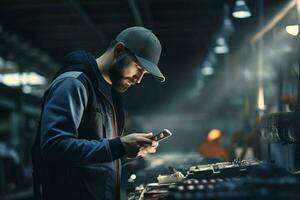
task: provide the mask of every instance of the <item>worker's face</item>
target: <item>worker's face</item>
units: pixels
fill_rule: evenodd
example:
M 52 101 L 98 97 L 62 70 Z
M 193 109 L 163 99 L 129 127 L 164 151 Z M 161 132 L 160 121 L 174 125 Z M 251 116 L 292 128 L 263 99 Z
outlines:
M 109 72 L 112 83 L 112 85 L 114 89 L 121 93 L 125 92 L 128 88 L 135 84 L 140 83 L 146 71 L 139 66 L 136 61 L 133 57 L 127 54 L 123 54 L 113 62 L 110 68 Z

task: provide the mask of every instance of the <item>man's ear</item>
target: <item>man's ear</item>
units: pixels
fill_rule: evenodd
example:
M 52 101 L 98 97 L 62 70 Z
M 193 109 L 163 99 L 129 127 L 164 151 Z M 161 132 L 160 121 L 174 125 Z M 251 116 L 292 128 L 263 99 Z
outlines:
M 120 56 L 124 51 L 125 50 L 125 46 L 123 42 L 119 42 L 115 45 L 114 50 L 114 58 L 116 58 Z

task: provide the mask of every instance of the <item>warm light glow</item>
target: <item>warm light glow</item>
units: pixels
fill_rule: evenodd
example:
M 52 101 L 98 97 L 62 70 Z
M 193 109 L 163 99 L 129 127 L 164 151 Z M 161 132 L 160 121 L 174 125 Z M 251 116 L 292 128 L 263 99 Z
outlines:
M 34 72 L 29 72 L 31 73 L 14 73 L 4 74 L 0 75 L 0 81 L 9 86 L 20 86 L 21 84 L 26 85 L 42 85 L 46 83 L 46 79 L 42 76 Z
M 297 36 L 299 32 L 299 26 L 297 25 L 288 25 L 290 26 L 286 26 L 286 32 L 290 34 L 290 35 Z
M 220 129 L 213 129 L 208 133 L 207 140 L 209 141 L 213 141 L 220 138 L 222 133 Z
M 237 18 L 246 18 L 251 17 L 251 13 L 248 8 L 244 0 L 237 0 L 235 4 L 235 8 L 233 14 L 234 17 Z
M 264 94 L 263 87 L 261 86 L 259 86 L 258 95 L 258 103 L 257 108 L 260 110 L 265 110 L 264 98 Z

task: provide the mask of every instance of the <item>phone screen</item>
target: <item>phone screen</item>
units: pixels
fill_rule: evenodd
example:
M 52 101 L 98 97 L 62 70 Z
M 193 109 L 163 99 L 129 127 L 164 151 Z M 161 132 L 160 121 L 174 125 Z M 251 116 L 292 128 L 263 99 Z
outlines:
M 164 130 L 155 135 L 150 139 L 152 139 L 159 142 L 160 141 L 161 141 L 171 136 L 172 134 L 168 129 L 164 129 Z

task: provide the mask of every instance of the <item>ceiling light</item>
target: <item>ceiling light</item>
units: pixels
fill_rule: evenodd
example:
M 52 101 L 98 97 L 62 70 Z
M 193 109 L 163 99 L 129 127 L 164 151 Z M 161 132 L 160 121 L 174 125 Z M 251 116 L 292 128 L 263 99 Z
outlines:
M 31 73 L 16 73 L 2 74 L 1 76 L 1 80 L 5 85 L 12 86 L 20 86 L 21 84 L 26 85 L 42 85 L 46 83 L 46 78 L 34 72 L 29 72 Z
M 223 19 L 223 25 L 224 31 L 228 34 L 226 35 L 230 35 L 233 31 L 234 33 L 234 29 L 231 19 L 228 17 L 227 17 Z
M 225 54 L 229 52 L 229 48 L 228 48 L 226 40 L 225 41 L 224 37 L 218 37 L 216 41 L 216 46 L 214 48 L 214 52 L 217 54 Z
M 246 18 L 251 17 L 251 13 L 244 0 L 236 0 L 235 4 L 235 8 L 233 13 L 233 17 L 238 18 Z
M 214 47 L 214 52 L 217 54 L 225 54 L 229 52 L 229 50 L 227 46 L 218 46 Z
M 224 32 L 227 36 L 231 35 L 234 31 L 234 27 L 232 23 L 232 20 L 230 18 L 230 10 L 228 5 L 226 3 L 224 6 L 224 14 L 222 28 Z
M 290 35 L 297 36 L 299 32 L 299 25 L 290 25 L 286 26 L 286 32 L 290 34 Z
M 226 39 L 225 41 L 224 37 L 218 37 L 216 41 L 216 43 L 218 46 L 222 46 L 226 45 Z
M 203 68 L 201 70 L 202 75 L 207 76 L 212 75 L 214 72 L 214 68 L 212 67 L 210 62 L 206 61 L 205 61 L 203 65 Z

